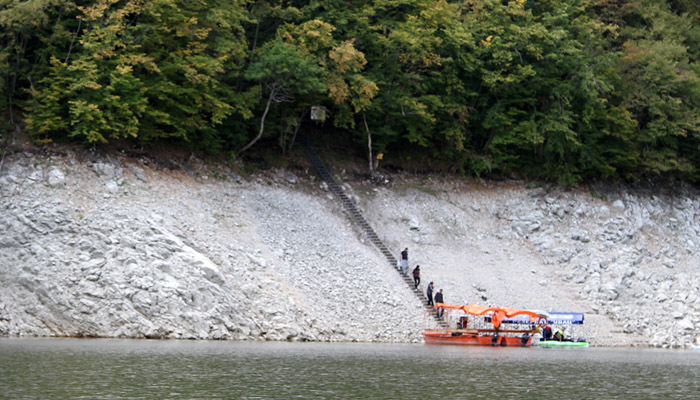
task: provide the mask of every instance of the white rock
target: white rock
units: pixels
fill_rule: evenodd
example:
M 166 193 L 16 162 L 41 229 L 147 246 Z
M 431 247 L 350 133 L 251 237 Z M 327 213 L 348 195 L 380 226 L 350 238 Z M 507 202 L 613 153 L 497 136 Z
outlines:
M 134 165 L 129 165 L 129 169 L 132 173 L 138 180 L 143 182 L 147 182 L 147 176 L 144 170 Z
M 262 267 L 266 267 L 267 265 L 267 261 L 265 258 L 256 256 L 252 254 L 247 254 L 248 258 L 253 262 L 258 265 Z
M 103 176 L 109 178 L 117 178 L 121 176 L 122 172 L 121 167 L 114 166 L 113 164 L 105 162 L 95 162 L 92 166 L 94 172 L 99 176 Z
M 59 169 L 54 167 L 49 170 L 47 180 L 48 184 L 52 187 L 56 187 L 58 186 L 65 185 L 65 176 L 63 172 Z
M 287 182 L 291 184 L 295 184 L 298 182 L 298 178 L 295 174 L 290 171 L 285 171 L 283 175 L 283 177 Z
M 108 181 L 105 185 L 108 192 L 114 194 L 118 192 L 119 191 L 119 187 L 116 182 L 112 181 Z
M 622 211 L 625 210 L 625 205 L 622 200 L 618 200 L 620 199 L 616 200 L 612 203 L 612 207 L 614 208 Z
M 679 321 L 678 322 L 678 327 L 684 331 L 694 331 L 695 327 L 695 326 L 692 321 L 686 318 Z

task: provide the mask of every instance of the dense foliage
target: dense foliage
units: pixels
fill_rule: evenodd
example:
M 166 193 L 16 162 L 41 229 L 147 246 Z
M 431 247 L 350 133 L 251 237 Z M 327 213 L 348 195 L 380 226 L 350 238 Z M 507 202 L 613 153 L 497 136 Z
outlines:
M 32 137 L 39 142 L 68 140 L 86 143 L 175 141 L 209 152 L 237 155 L 250 148 L 271 148 L 283 154 L 309 119 L 309 107 L 320 104 L 327 112 L 326 130 L 370 159 L 379 152 L 395 162 L 406 159 L 470 174 L 513 174 L 571 184 L 602 177 L 623 178 L 669 174 L 700 181 L 700 6 L 693 0 L 311 0 L 301 1 L 189 0 L 0 0 L 0 104 L 15 124 L 20 113 Z

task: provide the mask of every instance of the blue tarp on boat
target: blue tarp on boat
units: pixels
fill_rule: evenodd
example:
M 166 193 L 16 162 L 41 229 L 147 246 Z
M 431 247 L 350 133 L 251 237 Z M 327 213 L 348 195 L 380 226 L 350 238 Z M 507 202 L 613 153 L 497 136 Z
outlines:
M 558 325 L 573 324 L 577 324 L 582 325 L 584 322 L 584 313 L 559 312 L 549 312 L 545 313 L 550 324 Z
M 535 311 L 538 313 L 547 316 L 549 324 L 558 325 L 570 325 L 574 324 L 578 325 L 582 325 L 584 321 L 584 313 L 560 312 L 547 312 Z M 501 323 L 520 324 L 531 324 L 536 323 L 529 320 L 528 316 L 516 316 L 516 317 L 504 319 Z

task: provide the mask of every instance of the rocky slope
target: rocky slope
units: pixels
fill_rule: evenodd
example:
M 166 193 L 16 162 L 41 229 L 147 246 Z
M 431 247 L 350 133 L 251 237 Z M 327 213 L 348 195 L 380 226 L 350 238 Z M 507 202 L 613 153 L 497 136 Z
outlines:
M 338 203 L 310 170 L 260 172 L 244 179 L 219 166 L 208 166 L 193 158 L 176 170 L 161 169 L 144 159 L 68 152 L 45 157 L 22 152 L 6 156 L 0 171 L 0 335 L 139 337 L 267 340 L 380 341 L 419 341 L 423 316 L 421 304 L 377 250 L 370 245 L 344 215 Z M 696 342 L 700 308 L 697 252 L 700 206 L 691 187 L 672 195 L 611 189 L 595 193 L 528 188 L 520 182 L 491 183 L 433 180 L 396 175 L 374 184 L 340 172 L 338 176 L 383 239 L 397 251 L 408 246 L 412 265 L 421 264 L 424 286 L 429 280 L 445 290 L 446 302 L 503 305 L 544 310 L 585 312 L 589 338 L 596 345 L 643 345 L 682 347 Z

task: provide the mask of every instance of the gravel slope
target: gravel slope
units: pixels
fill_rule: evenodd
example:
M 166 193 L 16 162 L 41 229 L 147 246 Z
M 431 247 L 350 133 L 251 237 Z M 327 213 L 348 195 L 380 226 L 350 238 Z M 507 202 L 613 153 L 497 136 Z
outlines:
M 258 340 L 419 341 L 423 315 L 420 302 L 395 272 L 345 216 L 338 203 L 309 170 L 259 172 L 245 179 L 192 158 L 176 171 L 156 168 L 144 158 L 89 156 L 72 152 L 47 157 L 20 153 L 6 157 L 0 176 L 0 335 L 139 337 Z M 444 289 L 446 302 L 512 306 L 532 309 L 585 312 L 588 338 L 596 345 L 641 345 L 685 347 L 697 342 L 695 326 L 699 326 L 697 234 L 700 205 L 692 189 L 684 188 L 674 195 L 640 193 L 614 187 L 603 194 L 528 188 L 519 182 L 489 183 L 431 180 L 392 175 L 377 185 L 342 172 L 337 175 L 382 238 L 397 252 L 409 246 L 411 265 L 421 264 L 424 285 L 431 280 Z

